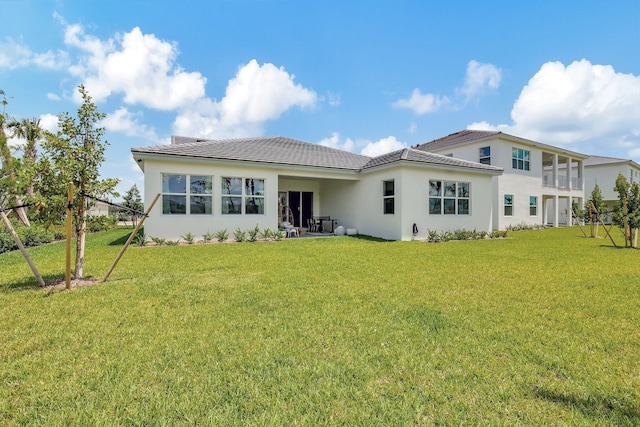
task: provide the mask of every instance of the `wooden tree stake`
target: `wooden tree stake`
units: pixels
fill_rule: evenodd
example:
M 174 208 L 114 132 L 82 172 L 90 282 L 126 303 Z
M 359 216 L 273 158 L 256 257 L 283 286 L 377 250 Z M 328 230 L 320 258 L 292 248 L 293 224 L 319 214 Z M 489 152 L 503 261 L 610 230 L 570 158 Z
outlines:
M 41 287 L 45 286 L 44 280 L 38 271 L 24 247 L 19 237 L 12 226 L 11 223 L 5 213 L 4 210 L 0 210 L 0 216 L 5 224 L 17 245 L 29 265 L 37 280 Z
M 139 220 L 138 224 L 128 239 L 116 258 L 106 274 L 102 281 L 104 283 L 112 272 L 121 258 L 135 236 L 144 223 L 150 212 L 156 203 L 160 196 L 160 193 L 158 193 L 147 210 L 144 216 Z

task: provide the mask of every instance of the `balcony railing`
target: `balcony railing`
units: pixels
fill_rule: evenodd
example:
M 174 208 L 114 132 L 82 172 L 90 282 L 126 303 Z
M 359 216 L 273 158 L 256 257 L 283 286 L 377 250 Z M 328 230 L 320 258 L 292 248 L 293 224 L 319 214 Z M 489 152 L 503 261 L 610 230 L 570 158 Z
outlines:
M 578 190 L 582 190 L 582 178 L 578 177 L 572 177 L 571 179 L 572 189 Z
M 558 188 L 566 189 L 569 188 L 568 185 L 568 180 L 567 176 L 561 175 L 559 175 L 558 178 Z
M 554 177 L 553 173 L 545 173 L 543 176 L 543 184 L 544 186 L 553 187 L 555 186 Z

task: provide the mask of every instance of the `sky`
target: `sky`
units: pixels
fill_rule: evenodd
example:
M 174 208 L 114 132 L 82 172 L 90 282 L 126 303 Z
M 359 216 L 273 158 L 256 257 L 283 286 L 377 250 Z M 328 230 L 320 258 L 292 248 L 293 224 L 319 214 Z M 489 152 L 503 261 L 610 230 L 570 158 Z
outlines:
M 625 158 L 640 163 L 640 0 L 592 1 L 430 1 L 182 0 L 178 1 L 34 0 L 0 0 L 0 86 L 8 101 L 4 113 L 16 118 L 39 118 L 42 127 L 55 132 L 59 113 L 76 114 L 80 100 L 77 88 L 82 83 L 106 119 L 101 123 L 108 146 L 101 176 L 121 179 L 118 189 L 122 195 L 135 184 L 143 191 L 143 174 L 131 157 L 130 148 L 170 143 L 171 135 L 217 139 L 279 135 L 372 156 L 425 142 L 465 129 L 495 130 L 586 154 Z M 10 142 L 18 151 L 21 141 L 14 139 Z

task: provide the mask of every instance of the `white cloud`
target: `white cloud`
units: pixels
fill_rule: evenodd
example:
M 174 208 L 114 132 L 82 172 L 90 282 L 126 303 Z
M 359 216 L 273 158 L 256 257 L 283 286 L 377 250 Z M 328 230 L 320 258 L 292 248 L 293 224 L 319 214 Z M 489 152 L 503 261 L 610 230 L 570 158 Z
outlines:
M 588 60 L 584 59 L 565 66 L 559 62 L 546 62 L 522 90 L 512 109 L 511 117 L 514 124 L 494 126 L 487 123 L 482 124 L 487 128 L 499 129 L 520 136 L 555 145 L 579 144 L 583 142 L 629 148 L 628 153 L 634 153 L 640 146 L 640 77 L 616 72 L 612 66 L 591 64 Z M 476 127 L 481 125 L 476 123 L 470 126 Z
M 143 112 L 132 113 L 126 107 L 122 107 L 112 113 L 107 115 L 101 124 L 108 131 L 121 133 L 127 136 L 132 137 L 142 138 L 150 141 L 156 143 L 160 142 L 158 137 L 153 129 L 144 124 L 139 123 L 139 118 L 143 117 Z
M 318 142 L 319 145 L 342 150 L 349 151 L 354 151 L 355 147 L 354 141 L 349 138 L 342 140 L 337 132 L 333 132 L 331 136 L 322 140 Z
M 66 26 L 65 39 L 67 45 L 78 48 L 87 54 L 69 69 L 72 75 L 82 79 L 88 91 L 96 102 L 102 101 L 114 93 L 122 93 L 125 104 L 140 105 L 159 110 L 174 110 L 204 97 L 206 80 L 199 72 L 187 72 L 174 63 L 178 53 L 177 45 L 160 40 L 152 34 L 143 34 L 138 26 L 123 35 L 104 41 L 84 33 L 84 29 L 79 24 Z
M 480 63 L 475 60 L 471 60 L 468 64 L 465 78 L 465 82 L 460 92 L 466 96 L 468 100 L 483 94 L 488 91 L 495 90 L 499 87 L 501 81 L 502 75 L 501 69 L 492 64 L 486 64 Z
M 59 119 L 58 116 L 51 114 L 44 114 L 40 116 L 40 126 L 41 128 L 54 133 L 58 131 L 58 123 Z
M 43 69 L 55 70 L 64 68 L 68 62 L 68 54 L 62 51 L 54 52 L 50 50 L 44 53 L 35 53 L 28 47 L 10 38 L 0 42 L 0 68 L 12 70 L 34 66 Z
M 408 133 L 411 135 L 415 134 L 417 130 L 417 124 L 414 122 L 412 122 L 408 130 Z
M 204 98 L 184 108 L 176 118 L 174 125 L 174 132 L 179 135 L 199 136 L 214 138 L 224 138 L 248 136 L 254 136 L 263 132 L 263 126 L 265 122 L 279 118 L 286 111 L 294 107 L 306 108 L 314 106 L 318 99 L 316 92 L 294 83 L 295 76 L 287 73 L 284 68 L 268 63 L 259 65 L 255 59 L 240 68 L 236 76 L 229 80 L 224 98 L 219 102 Z
M 394 108 L 410 109 L 416 114 L 420 115 L 435 112 L 439 110 L 444 106 L 450 103 L 450 100 L 446 96 L 442 97 L 438 95 L 428 94 L 422 94 L 420 89 L 416 88 L 412 93 L 411 97 L 407 99 L 401 99 L 392 104 Z
M 407 144 L 399 141 L 393 136 L 390 136 L 375 142 L 370 142 L 361 150 L 361 154 L 372 157 L 378 156 L 384 154 L 402 149 L 407 147 Z

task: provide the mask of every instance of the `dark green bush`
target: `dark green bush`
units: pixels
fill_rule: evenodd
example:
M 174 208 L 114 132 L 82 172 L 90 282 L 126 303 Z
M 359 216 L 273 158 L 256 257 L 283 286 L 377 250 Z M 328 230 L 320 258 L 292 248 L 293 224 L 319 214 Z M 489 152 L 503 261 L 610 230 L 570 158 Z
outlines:
M 96 232 L 103 231 L 115 228 L 117 224 L 117 218 L 109 216 L 102 215 L 100 216 L 95 216 L 87 217 L 87 230 L 90 232 Z

